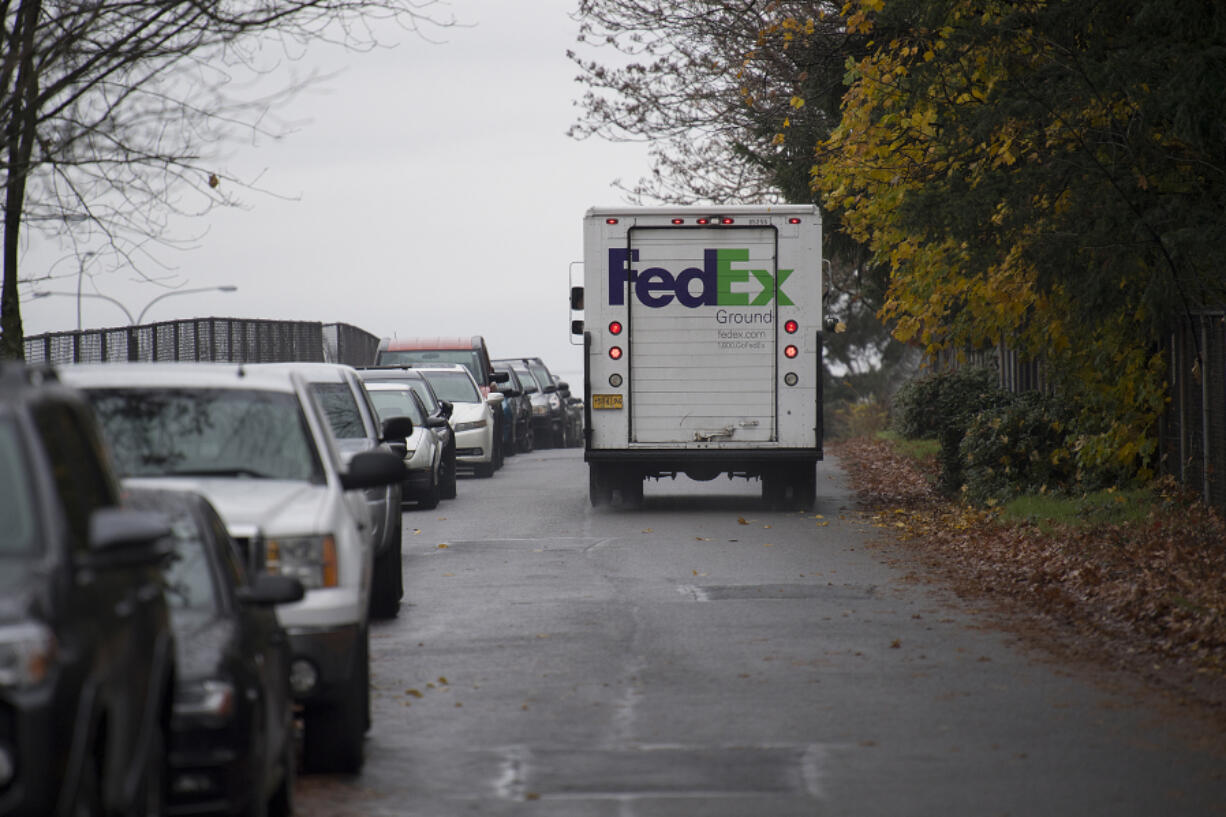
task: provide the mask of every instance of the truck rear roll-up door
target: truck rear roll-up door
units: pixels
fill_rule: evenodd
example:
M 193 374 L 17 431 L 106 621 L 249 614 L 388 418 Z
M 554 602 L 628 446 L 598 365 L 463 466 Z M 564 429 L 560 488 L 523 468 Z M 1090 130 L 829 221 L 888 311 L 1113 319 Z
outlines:
M 690 230 L 635 228 L 629 234 L 632 263 L 639 279 L 647 277 L 648 304 L 638 297 L 627 298 L 630 309 L 630 402 L 633 442 L 730 446 L 775 440 L 777 303 L 772 290 L 776 274 L 776 234 L 771 226 Z

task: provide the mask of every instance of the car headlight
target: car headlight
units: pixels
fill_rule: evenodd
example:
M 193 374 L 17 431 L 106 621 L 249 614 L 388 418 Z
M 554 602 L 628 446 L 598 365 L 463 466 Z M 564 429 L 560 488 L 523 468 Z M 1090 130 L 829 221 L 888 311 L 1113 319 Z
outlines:
M 556 410 L 561 407 L 561 401 L 559 397 L 555 394 L 551 394 L 549 397 L 549 404 L 552 409 Z
M 339 575 L 337 549 L 334 536 L 327 535 L 269 538 L 266 544 L 266 565 L 268 572 L 299 579 L 305 589 L 339 586 Z
M 542 404 L 533 404 L 532 409 L 533 416 L 546 416 L 549 412 L 549 406 L 546 402 Z
M 228 681 L 215 679 L 178 683 L 175 692 L 173 711 L 176 717 L 202 718 L 219 721 L 224 721 L 233 716 L 236 704 L 236 694 L 234 685 Z
M 485 428 L 487 424 L 487 420 L 483 419 L 478 421 L 463 422 L 455 424 L 455 431 L 459 432 L 476 429 Z
M 29 621 L 0 627 L 0 687 L 24 688 L 38 685 L 48 677 L 57 652 L 57 643 L 53 632 L 46 626 L 38 622 Z

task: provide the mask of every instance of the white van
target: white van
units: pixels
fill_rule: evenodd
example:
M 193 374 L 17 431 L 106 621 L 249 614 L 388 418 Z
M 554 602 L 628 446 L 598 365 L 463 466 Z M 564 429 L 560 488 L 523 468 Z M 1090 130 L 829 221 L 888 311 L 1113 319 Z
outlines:
M 211 363 L 113 364 L 64 366 L 60 379 L 87 391 L 119 474 L 132 482 L 189 487 L 205 495 L 219 511 L 232 536 L 245 549 L 250 569 L 296 577 L 307 590 L 303 600 L 277 607 L 278 618 L 290 637 L 292 654 L 291 690 L 304 709 L 304 763 L 309 770 L 355 773 L 363 766 L 363 737 L 369 726 L 369 648 L 368 611 L 373 557 L 366 489 L 403 480 L 405 473 L 401 459 L 386 451 L 364 451 L 343 462 L 328 422 L 304 377 L 291 369 Z

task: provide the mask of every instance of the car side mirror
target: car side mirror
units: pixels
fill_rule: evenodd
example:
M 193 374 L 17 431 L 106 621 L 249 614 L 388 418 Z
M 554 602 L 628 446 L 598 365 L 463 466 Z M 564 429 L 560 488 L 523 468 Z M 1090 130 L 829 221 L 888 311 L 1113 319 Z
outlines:
M 384 419 L 381 425 L 382 442 L 397 442 L 404 443 L 413 432 L 413 422 L 408 416 L 395 416 Z
M 426 419 L 426 426 L 431 429 L 445 427 L 449 424 L 446 418 L 438 415 L 432 415 Z
M 356 490 L 376 487 L 401 482 L 409 475 L 402 458 L 382 449 L 356 453 L 350 461 L 348 470 L 340 475 L 343 490 Z
M 442 413 L 442 416 L 449 419 L 452 415 L 454 408 L 452 401 L 443 400 L 439 400 Z
M 305 594 L 305 590 L 299 579 L 289 576 L 258 574 L 253 579 L 250 584 L 238 587 L 236 595 L 240 603 L 258 606 L 271 606 L 291 603 L 301 600 Z

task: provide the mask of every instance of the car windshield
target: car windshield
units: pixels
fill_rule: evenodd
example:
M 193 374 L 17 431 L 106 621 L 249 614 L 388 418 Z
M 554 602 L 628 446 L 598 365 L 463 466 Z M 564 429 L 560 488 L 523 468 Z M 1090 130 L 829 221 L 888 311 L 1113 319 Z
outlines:
M 529 367 L 532 373 L 539 384 L 542 391 L 548 386 L 554 385 L 550 374 L 544 366 L 537 365 L 533 365 Z
M 530 392 L 538 392 L 541 390 L 540 385 L 534 375 L 527 368 L 521 367 L 514 367 L 514 369 L 525 384 L 528 384 L 527 389 Z
M 410 391 L 399 389 L 371 389 L 370 396 L 381 421 L 398 416 L 408 417 L 416 426 L 424 424 L 424 419 L 419 408 Z
M 32 495 L 28 468 L 15 423 L 9 420 L 0 419 L 0 519 L 3 523 L 0 527 L 0 555 L 30 554 L 39 549 L 41 538 L 38 534 L 35 502 Z
M 286 392 L 238 389 L 130 388 L 89 390 L 116 466 L 121 476 L 208 476 L 265 478 L 323 483 L 325 479 L 321 461 L 296 396 Z
M 478 355 L 475 350 L 454 350 L 423 349 L 419 350 L 385 351 L 379 353 L 377 363 L 381 365 L 436 365 L 442 363 L 456 363 L 465 366 L 475 378 L 481 379 Z
M 453 402 L 478 403 L 482 402 L 481 396 L 471 378 L 467 373 L 459 371 L 429 371 L 423 373 L 440 399 L 447 400 Z
M 309 387 L 326 414 L 335 436 L 339 439 L 362 439 L 368 436 L 362 421 L 357 402 L 349 385 L 345 383 L 314 382 Z

